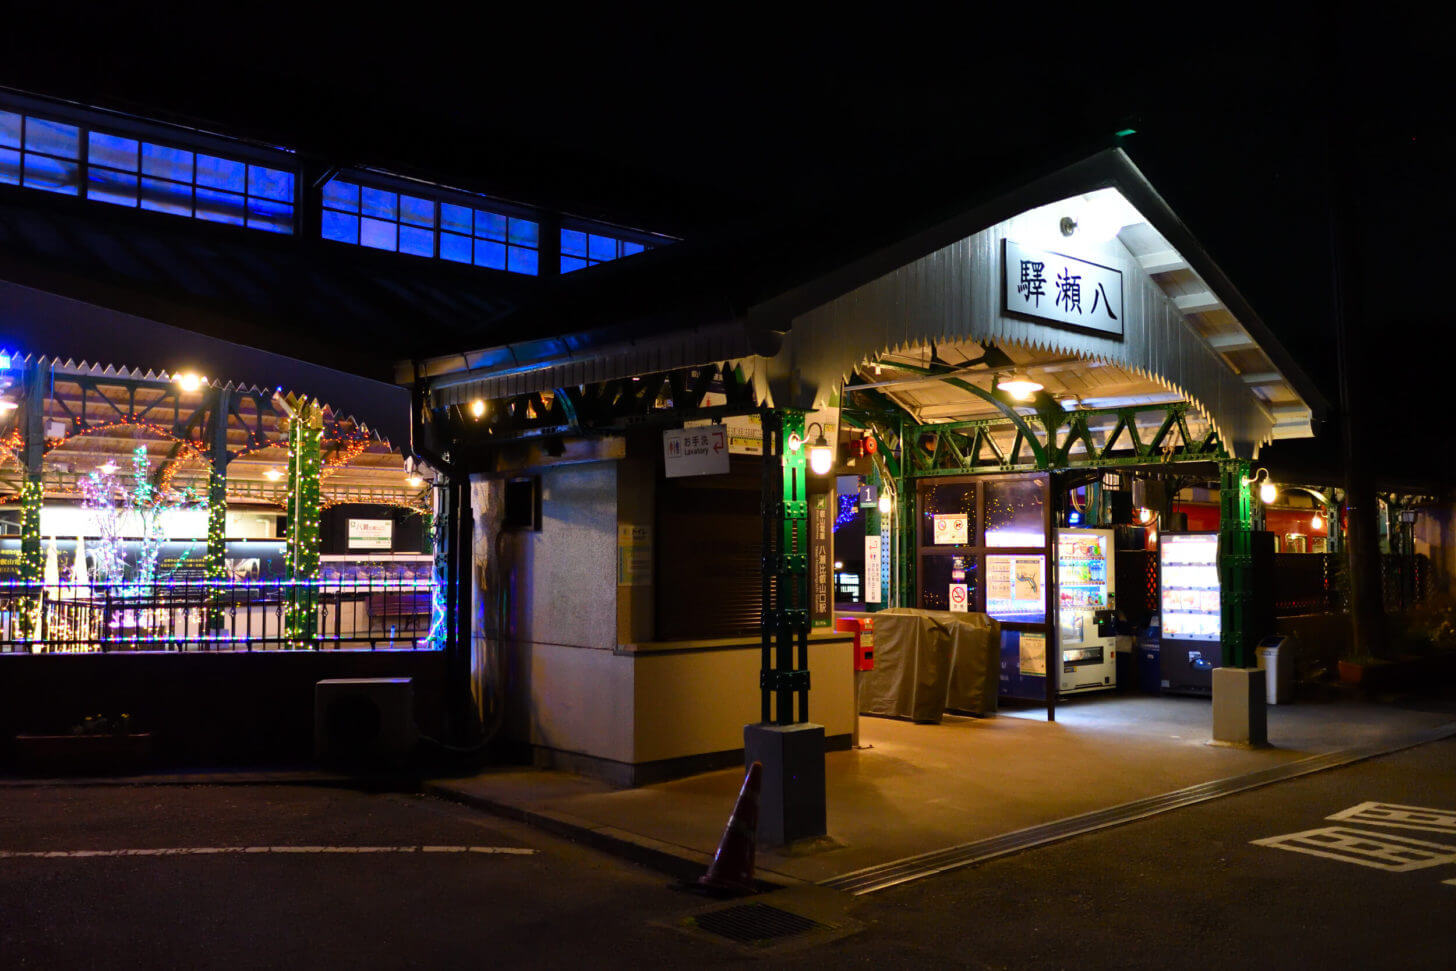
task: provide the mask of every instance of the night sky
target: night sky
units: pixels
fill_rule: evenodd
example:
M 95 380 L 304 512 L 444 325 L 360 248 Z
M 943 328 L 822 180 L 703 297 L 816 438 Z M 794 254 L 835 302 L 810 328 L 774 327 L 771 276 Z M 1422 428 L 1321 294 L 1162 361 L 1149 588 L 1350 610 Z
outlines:
M 1381 427 L 1382 461 L 1411 474 L 1456 474 L 1452 431 L 1434 415 L 1449 379 L 1448 224 L 1456 212 L 1447 174 L 1456 156 L 1443 35 L 1431 26 L 1270 17 L 1180 23 L 1166 6 L 1150 23 L 1020 10 L 995 22 L 931 18 L 893 22 L 754 20 L 746 9 L 693 7 L 676 20 L 587 19 L 563 9 L 547 20 L 442 17 L 423 5 L 404 5 L 375 20 L 363 7 L 303 25 L 295 17 L 216 27 L 167 9 L 119 13 L 80 6 L 57 18 L 27 12 L 0 37 L 0 84 L 248 135 L 356 164 L 372 164 L 508 198 L 686 237 L 705 236 L 741 220 L 771 221 L 776 210 L 829 201 L 845 206 L 882 196 L 907 179 L 954 179 L 957 167 L 984 156 L 1036 159 L 1098 145 L 1122 127 L 1137 129 L 1124 147 L 1328 397 L 1338 403 L 1330 219 L 1334 198 L 1353 246 L 1347 274 L 1360 399 Z M 1392 420 L 1408 427 L 1387 438 Z

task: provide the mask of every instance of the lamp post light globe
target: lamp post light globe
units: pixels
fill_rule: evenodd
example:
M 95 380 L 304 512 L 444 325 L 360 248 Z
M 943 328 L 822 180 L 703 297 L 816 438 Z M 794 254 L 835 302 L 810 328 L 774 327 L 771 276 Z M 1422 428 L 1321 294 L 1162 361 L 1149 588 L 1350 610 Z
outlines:
M 884 515 L 891 514 L 893 507 L 893 502 L 889 491 L 881 491 L 878 500 L 878 508 L 880 513 Z

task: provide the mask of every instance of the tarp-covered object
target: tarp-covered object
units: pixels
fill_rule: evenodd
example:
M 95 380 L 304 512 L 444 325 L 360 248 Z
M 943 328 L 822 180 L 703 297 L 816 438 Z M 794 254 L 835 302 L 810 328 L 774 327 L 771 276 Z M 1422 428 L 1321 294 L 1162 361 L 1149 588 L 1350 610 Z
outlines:
M 863 675 L 860 699 L 860 713 L 906 718 L 919 722 L 939 722 L 947 709 L 982 715 L 994 714 L 997 706 L 1000 623 L 984 614 L 893 608 L 875 614 L 875 667 Z

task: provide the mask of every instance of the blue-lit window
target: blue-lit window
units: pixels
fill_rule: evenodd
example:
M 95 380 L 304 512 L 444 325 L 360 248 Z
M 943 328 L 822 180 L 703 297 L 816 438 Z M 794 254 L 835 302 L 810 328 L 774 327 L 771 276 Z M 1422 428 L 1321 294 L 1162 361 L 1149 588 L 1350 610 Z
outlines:
M 561 229 L 560 272 L 566 273 L 643 252 L 651 247 L 643 243 L 580 230 Z
M 46 119 L 0 110 L 0 182 L 85 198 L 114 205 L 144 209 L 280 233 L 292 233 L 294 180 L 292 172 Z
M 329 240 L 536 276 L 539 268 L 539 225 L 534 221 L 420 196 L 334 179 L 323 187 L 322 236 Z

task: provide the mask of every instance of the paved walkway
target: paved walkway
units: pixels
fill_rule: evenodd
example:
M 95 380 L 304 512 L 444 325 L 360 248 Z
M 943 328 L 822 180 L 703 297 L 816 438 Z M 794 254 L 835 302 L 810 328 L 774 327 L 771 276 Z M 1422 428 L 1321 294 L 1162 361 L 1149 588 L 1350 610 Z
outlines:
M 816 882 L 866 867 L 986 838 L 1198 784 L 1247 774 L 1315 755 L 1364 746 L 1395 743 L 1456 720 L 1451 704 L 1432 703 L 1427 710 L 1342 700 L 1269 707 L 1269 749 L 1251 751 L 1210 745 L 1210 703 L 1199 698 L 1090 695 L 1059 704 L 1056 723 L 1046 723 L 1042 709 L 1007 711 L 987 720 L 948 716 L 940 726 L 869 717 L 861 719 L 861 750 L 829 753 L 826 758 L 829 839 L 809 847 L 759 850 L 758 866 L 764 877 Z M 556 771 L 499 767 L 472 777 L 433 782 L 433 791 L 534 822 L 680 873 L 707 866 L 743 778 L 742 770 L 726 770 L 636 789 L 618 790 L 594 780 Z

